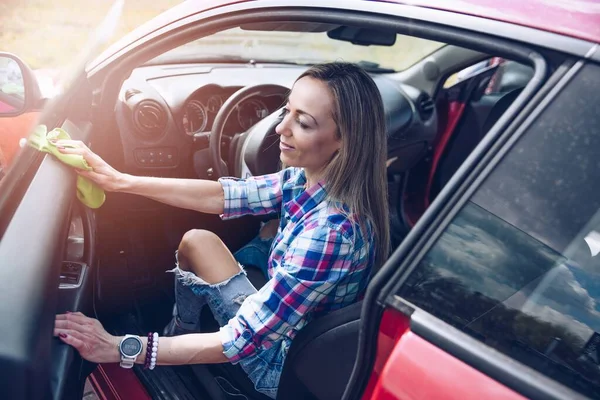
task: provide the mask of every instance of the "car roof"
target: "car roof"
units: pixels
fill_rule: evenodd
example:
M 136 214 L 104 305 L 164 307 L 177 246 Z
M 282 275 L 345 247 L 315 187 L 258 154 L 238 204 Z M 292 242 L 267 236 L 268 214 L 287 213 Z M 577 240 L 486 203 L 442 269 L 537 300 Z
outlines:
M 600 43 L 600 2 L 596 0 L 451 0 L 385 0 L 390 2 L 449 11 L 502 21 L 547 31 L 591 41 L 595 43 Z

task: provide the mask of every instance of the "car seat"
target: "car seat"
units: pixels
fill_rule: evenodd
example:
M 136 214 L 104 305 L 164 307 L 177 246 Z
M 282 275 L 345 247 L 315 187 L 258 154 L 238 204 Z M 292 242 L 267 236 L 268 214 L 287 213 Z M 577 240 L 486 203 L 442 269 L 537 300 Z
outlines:
M 277 399 L 296 400 L 332 400 L 341 398 L 354 366 L 358 341 L 359 324 L 362 302 L 358 302 L 328 314 L 312 321 L 300 331 L 292 343 L 285 361 L 278 391 Z M 217 382 L 225 392 L 223 399 L 232 399 L 267 400 L 268 397 L 255 391 L 253 384 L 240 366 L 226 363 L 211 366 L 212 375 L 217 377 Z M 246 270 L 250 280 L 256 287 L 260 287 L 266 283 L 266 279 L 259 269 L 247 265 Z M 206 306 L 202 318 L 203 329 L 216 330 L 219 329 Z

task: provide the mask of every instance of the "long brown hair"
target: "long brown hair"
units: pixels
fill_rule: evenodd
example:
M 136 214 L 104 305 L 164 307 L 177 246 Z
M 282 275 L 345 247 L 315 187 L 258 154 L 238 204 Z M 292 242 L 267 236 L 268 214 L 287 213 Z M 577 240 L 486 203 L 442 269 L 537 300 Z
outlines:
M 366 219 L 370 222 L 375 235 L 375 268 L 379 268 L 388 257 L 390 244 L 387 176 L 386 172 L 387 142 L 383 104 L 379 90 L 371 77 L 361 68 L 354 64 L 342 62 L 313 65 L 297 79 L 307 76 L 321 81 L 327 84 L 334 100 L 333 117 L 338 129 L 337 135 L 343 145 L 325 168 L 322 176 L 326 183 L 328 195 L 333 199 L 345 204 L 349 209 L 350 213 Z

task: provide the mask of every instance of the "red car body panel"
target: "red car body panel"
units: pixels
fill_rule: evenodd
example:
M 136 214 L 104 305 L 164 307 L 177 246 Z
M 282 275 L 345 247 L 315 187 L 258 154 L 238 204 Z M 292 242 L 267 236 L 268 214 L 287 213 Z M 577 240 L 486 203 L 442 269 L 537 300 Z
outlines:
M 386 310 L 382 319 L 378 339 L 378 351 L 373 373 L 362 400 L 411 400 L 424 399 L 475 400 L 483 399 L 492 400 L 525 400 L 522 396 L 418 336 L 410 331 L 408 318 L 399 312 L 392 310 Z
M 486 18 L 520 25 L 600 43 L 600 2 L 595 0 L 457 0 L 386 0 L 395 3 L 408 4 L 423 7 L 444 10 Z
M 410 320 L 404 315 L 394 310 L 387 309 L 383 314 L 379 328 L 377 343 L 377 353 L 376 358 L 370 378 L 362 398 L 364 400 L 374 399 L 373 394 L 375 389 L 379 383 L 389 357 L 397 343 L 403 335 L 410 330 Z

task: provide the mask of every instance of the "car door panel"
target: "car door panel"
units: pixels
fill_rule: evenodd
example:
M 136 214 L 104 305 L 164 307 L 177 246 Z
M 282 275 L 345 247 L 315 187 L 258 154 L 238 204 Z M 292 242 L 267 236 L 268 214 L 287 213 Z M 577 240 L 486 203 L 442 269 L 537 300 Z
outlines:
M 69 232 L 69 243 L 76 242 L 73 250 L 67 252 L 61 267 L 61 283 L 58 296 L 57 313 L 64 313 L 68 311 L 78 311 L 88 315 L 93 315 L 93 303 L 94 268 L 96 268 L 95 247 L 95 235 L 96 229 L 94 215 L 92 211 L 78 202 L 74 203 L 71 218 L 71 226 L 82 226 L 82 232 Z M 85 378 L 93 369 L 95 365 L 84 360 L 70 347 L 55 339 L 52 344 L 52 367 L 51 386 L 53 399 L 72 398 L 81 394 Z M 81 267 L 79 280 L 74 284 L 62 279 L 63 275 L 68 278 L 73 275 L 73 268 Z
M 73 396 L 81 395 L 85 378 L 93 369 L 95 365 L 83 360 L 73 348 L 64 344 L 57 339 L 53 339 L 52 343 L 51 354 L 52 369 L 51 370 L 51 391 L 53 399 L 62 399 L 73 398 Z M 81 287 L 70 289 L 60 289 L 58 300 L 57 313 L 63 313 L 67 311 L 79 311 L 89 315 L 89 302 L 92 291 L 93 279 L 90 267 L 86 263 L 81 275 Z
M 0 393 L 7 394 L 6 398 L 33 399 L 45 398 L 51 389 L 48 365 L 52 362 L 52 346 L 58 341 L 51 336 L 58 299 L 57 287 L 60 267 L 67 238 L 70 207 L 75 197 L 75 173 L 50 155 L 44 155 L 43 159 L 7 225 L 0 242 L 0 256 L 3 266 L 0 270 L 0 291 L 4 300 L 0 304 L 0 326 L 3 339 L 0 343 L 1 373 Z M 84 139 L 87 130 L 85 126 L 66 122 L 63 126 L 74 138 Z M 51 373 L 61 375 L 64 371 L 56 370 Z
M 562 398 L 575 399 L 583 397 L 548 378 L 516 362 L 509 357 L 489 349 L 476 340 L 396 297 L 388 306 L 382 317 L 378 342 L 378 361 L 362 399 L 392 399 L 405 400 L 434 398 L 457 399 L 512 399 L 537 398 L 557 398 L 556 394 L 560 392 Z
M 372 391 L 372 395 L 363 398 L 386 400 L 390 399 L 409 400 L 438 398 L 442 392 L 445 399 L 451 400 L 486 399 L 520 400 L 526 398 L 483 374 L 479 371 L 424 339 L 410 330 L 406 330 L 396 341 L 392 350 Z M 435 379 L 431 379 L 432 368 L 443 373 L 438 374 Z M 407 318 L 401 314 L 400 318 Z M 434 365 L 431 360 L 436 360 Z
M 58 280 L 58 267 L 60 263 L 60 249 L 64 243 L 69 206 L 73 198 L 74 178 L 68 176 L 68 168 L 46 155 L 4 234 L 0 243 L 0 258 L 4 266 L 0 271 L 1 290 L 5 299 L 11 299 L 0 303 L 0 314 L 3 340 L 0 345 L 0 356 L 6 361 L 13 359 L 10 368 L 7 361 L 2 363 L 2 375 L 4 383 L 7 387 L 2 393 L 11 393 L 10 398 L 41 398 L 43 393 L 47 393 L 48 387 L 30 386 L 26 383 L 33 378 L 37 381 L 47 381 L 47 369 L 44 364 L 49 362 L 54 310 L 56 306 L 56 284 Z
M 490 161 L 474 169 L 484 170 L 485 174 L 467 173 L 454 189 L 469 186 L 469 191 L 457 192 L 433 218 L 429 230 L 418 232 L 418 245 L 396 265 L 396 275 L 377 297 L 384 310 L 380 322 L 380 337 L 386 324 L 385 316 L 395 311 L 402 316 L 395 324 L 400 337 L 386 352 L 379 351 L 369 386 L 371 391 L 379 387 L 395 390 L 394 399 L 406 396 L 404 384 L 414 389 L 414 376 L 399 387 L 384 383 L 386 367 L 377 370 L 378 365 L 411 369 L 410 360 L 423 345 L 421 339 L 438 349 L 428 361 L 430 387 L 445 380 L 449 368 L 437 368 L 453 357 L 481 374 L 475 376 L 464 369 L 460 380 L 469 378 L 472 388 L 490 379 L 528 398 L 574 399 L 598 396 L 600 384 L 597 349 L 600 319 L 596 309 L 598 293 L 597 286 L 600 261 L 585 243 L 586 233 L 600 230 L 600 193 L 595 185 L 599 171 L 595 152 L 600 144 L 597 127 L 599 80 L 599 65 L 579 63 L 569 70 L 522 126 L 504 134 L 511 137 L 481 159 Z M 447 395 L 446 388 L 439 388 L 438 396 Z

